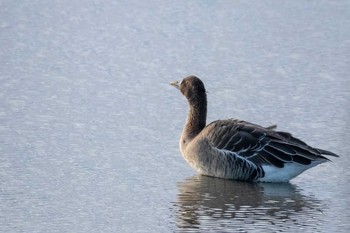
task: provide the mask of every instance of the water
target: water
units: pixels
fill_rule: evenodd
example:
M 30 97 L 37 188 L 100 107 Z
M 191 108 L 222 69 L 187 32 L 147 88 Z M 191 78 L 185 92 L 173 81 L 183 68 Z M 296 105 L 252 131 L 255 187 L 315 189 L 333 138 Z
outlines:
M 263 229 L 268 232 L 273 231 L 286 231 L 297 232 L 307 227 L 313 229 L 322 228 L 326 229 L 326 225 L 323 221 L 323 213 L 327 206 L 313 196 L 303 195 L 301 190 L 294 185 L 289 183 L 283 184 L 271 184 L 267 183 L 259 184 L 255 184 L 223 180 L 213 178 L 196 176 L 187 179 L 179 185 L 177 222 L 178 227 L 184 229 L 200 229 L 205 232 L 208 228 L 214 231 L 224 231 L 227 229 L 234 229 L 237 231 L 260 231 Z
M 0 5 L 0 98 L 0 232 L 241 232 L 282 231 L 305 232 L 348 232 L 350 228 L 349 194 L 348 181 L 350 177 L 348 156 L 350 135 L 349 120 L 350 81 L 349 76 L 350 31 L 348 26 L 350 5 L 348 1 L 289 1 L 282 4 L 278 1 L 86 1 L 25 1 L 20 2 L 1 0 Z M 277 124 L 280 130 L 288 131 L 312 145 L 332 151 L 342 156 L 304 173 L 287 184 L 250 184 L 199 176 L 186 164 L 179 154 L 178 141 L 187 111 L 185 99 L 168 83 L 188 75 L 196 75 L 203 79 L 208 90 L 209 111 L 208 120 L 234 117 L 264 125 Z

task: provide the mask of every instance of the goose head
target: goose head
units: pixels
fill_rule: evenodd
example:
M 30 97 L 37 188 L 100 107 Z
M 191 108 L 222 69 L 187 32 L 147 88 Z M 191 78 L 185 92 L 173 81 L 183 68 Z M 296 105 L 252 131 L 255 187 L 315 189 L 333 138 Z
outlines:
M 188 99 L 190 103 L 199 99 L 206 95 L 206 91 L 203 82 L 198 78 L 194 76 L 189 76 L 180 81 L 176 81 L 169 83 L 173 86 L 180 90 L 181 93 Z

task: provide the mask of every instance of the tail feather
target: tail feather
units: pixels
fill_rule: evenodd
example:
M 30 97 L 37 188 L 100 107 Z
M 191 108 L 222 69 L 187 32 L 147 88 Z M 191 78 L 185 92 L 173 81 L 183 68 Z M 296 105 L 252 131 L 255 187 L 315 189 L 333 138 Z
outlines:
M 318 152 L 324 155 L 335 156 L 333 157 L 338 157 L 340 156 L 332 152 L 325 150 L 317 148 L 315 148 Z

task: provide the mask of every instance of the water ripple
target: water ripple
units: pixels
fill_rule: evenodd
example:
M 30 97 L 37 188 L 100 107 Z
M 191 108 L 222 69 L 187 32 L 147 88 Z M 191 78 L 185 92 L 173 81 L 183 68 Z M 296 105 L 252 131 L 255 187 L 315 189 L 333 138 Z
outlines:
M 232 181 L 202 176 L 198 175 L 189 178 L 178 184 L 178 190 L 177 201 L 172 211 L 175 211 L 177 220 L 177 227 L 180 229 L 204 231 L 217 229 L 234 230 L 240 232 L 266 230 L 299 230 L 305 228 L 312 230 L 319 230 L 322 226 L 322 208 L 328 208 L 315 198 L 302 195 L 297 186 L 289 183 L 278 184 L 260 183 L 251 183 Z

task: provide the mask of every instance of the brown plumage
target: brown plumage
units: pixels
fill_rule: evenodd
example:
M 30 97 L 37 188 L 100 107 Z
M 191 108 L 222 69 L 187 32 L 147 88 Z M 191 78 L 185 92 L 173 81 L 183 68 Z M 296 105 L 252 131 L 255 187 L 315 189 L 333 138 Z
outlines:
M 298 175 L 304 171 L 323 162 L 330 160 L 322 155 L 339 156 L 329 151 L 311 147 L 302 141 L 292 136 L 291 133 L 275 131 L 276 125 L 264 127 L 244 121 L 234 119 L 220 120 L 215 121 L 206 126 L 207 102 L 206 91 L 203 83 L 198 77 L 190 76 L 179 82 L 173 82 L 172 85 L 178 88 L 188 101 L 190 109 L 187 118 L 180 140 L 180 149 L 183 156 L 189 164 L 197 170 L 201 174 L 223 178 L 250 181 L 280 182 L 287 181 Z

